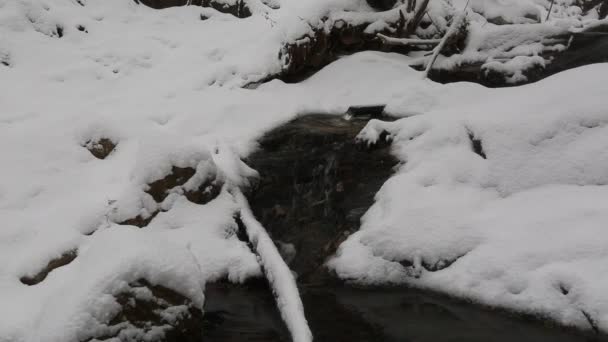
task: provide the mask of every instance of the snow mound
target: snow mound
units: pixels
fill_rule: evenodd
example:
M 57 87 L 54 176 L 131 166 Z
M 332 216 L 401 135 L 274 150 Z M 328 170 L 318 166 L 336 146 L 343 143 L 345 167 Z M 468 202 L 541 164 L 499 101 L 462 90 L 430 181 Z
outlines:
M 387 181 L 377 196 L 377 201 L 364 217 L 361 230 L 343 243 L 337 255 L 329 264 L 342 278 L 367 284 L 405 283 L 470 299 L 489 305 L 509 308 L 551 318 L 561 323 L 586 328 L 608 329 L 608 298 L 603 290 L 608 284 L 605 271 L 608 260 L 606 222 L 608 218 L 606 201 L 608 178 L 605 169 L 608 164 L 608 113 L 602 104 L 608 87 L 605 81 L 608 65 L 601 64 L 568 71 L 532 85 L 500 90 L 472 87 L 450 86 L 443 90 L 446 101 L 424 114 L 406 118 L 392 123 L 373 121 L 360 133 L 360 139 L 373 144 L 384 130 L 394 139 L 394 152 L 404 163 L 396 175 Z
M 515 24 L 536 23 L 540 22 L 540 18 L 541 12 L 535 2 L 530 0 L 472 0 L 470 4 L 471 8 L 473 11 L 482 15 L 490 22 L 498 24 Z

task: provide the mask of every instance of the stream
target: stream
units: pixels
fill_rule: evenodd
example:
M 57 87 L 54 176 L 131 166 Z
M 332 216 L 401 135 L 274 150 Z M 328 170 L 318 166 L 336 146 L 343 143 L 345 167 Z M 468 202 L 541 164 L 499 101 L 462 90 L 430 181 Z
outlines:
M 539 322 L 487 309 L 471 304 L 435 296 L 410 289 L 361 289 L 345 286 L 308 287 L 300 288 L 309 325 L 317 342 L 392 341 L 407 342 L 513 342 L 573 342 L 594 341 L 581 335 Z M 207 288 L 205 338 L 205 342 L 235 342 L 240 341 L 263 342 L 287 342 L 291 340 L 278 312 L 270 289 L 263 286 L 213 284 Z
M 356 135 L 371 118 L 391 119 L 382 116 L 382 106 L 350 109 L 348 116 L 314 114 L 304 115 L 270 131 L 260 139 L 260 149 L 247 159 L 247 163 L 260 173 L 260 183 L 247 195 L 253 212 L 270 234 L 288 265 L 295 273 L 308 322 L 316 342 L 399 341 L 433 342 L 544 341 L 558 342 L 591 341 L 582 335 L 540 321 L 485 308 L 477 305 L 405 288 L 357 288 L 344 284 L 323 267 L 324 262 L 334 254 L 340 243 L 359 228 L 359 219 L 373 203 L 376 192 L 400 163 L 390 154 L 390 143 L 386 142 L 373 146 L 361 146 L 356 143 Z M 267 341 L 291 341 L 277 309 L 271 289 L 265 281 L 258 279 L 239 285 L 222 282 L 206 285 L 205 334 L 206 342 Z

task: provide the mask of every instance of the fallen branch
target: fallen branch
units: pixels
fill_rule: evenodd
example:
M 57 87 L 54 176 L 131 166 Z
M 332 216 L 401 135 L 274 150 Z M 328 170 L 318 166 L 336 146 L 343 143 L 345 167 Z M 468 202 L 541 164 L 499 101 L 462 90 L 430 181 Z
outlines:
M 427 65 L 425 70 L 423 74 L 423 78 L 427 78 L 430 71 L 438 56 L 445 46 L 447 41 L 458 31 L 458 29 L 465 19 L 466 7 L 462 12 L 455 16 L 448 30 L 442 39 L 438 46 L 436 46 L 433 52 L 431 59 Z
M 312 342 L 312 335 L 305 317 L 303 306 L 295 280 L 291 271 L 283 260 L 274 243 L 264 228 L 255 218 L 244 195 L 237 189 L 234 197 L 241 208 L 240 214 L 242 222 L 245 226 L 248 237 L 260 259 L 260 263 L 276 297 L 277 305 L 283 319 L 292 336 L 292 342 Z
M 436 45 L 440 43 L 442 39 L 420 39 L 400 38 L 396 38 L 387 36 L 380 33 L 376 35 L 384 42 L 384 43 L 391 45 L 401 45 L 405 46 L 412 45 L 416 46 L 419 45 Z
M 547 14 L 545 21 L 545 22 L 549 20 L 552 10 L 555 0 L 552 0 L 549 8 Z

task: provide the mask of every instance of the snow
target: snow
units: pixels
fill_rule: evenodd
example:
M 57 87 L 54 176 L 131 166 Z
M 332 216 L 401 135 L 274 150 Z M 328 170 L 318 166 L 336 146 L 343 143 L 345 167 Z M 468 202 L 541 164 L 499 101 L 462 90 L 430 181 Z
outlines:
M 365 97 L 384 102 L 401 91 L 387 92 L 373 85 L 383 81 L 397 82 L 411 74 L 405 57 L 370 53 L 347 59 L 299 85 L 286 85 L 276 80 L 251 91 L 240 87 L 281 69 L 277 56 L 287 32 L 258 16 L 241 20 L 210 10 L 191 6 L 155 11 L 128 1 L 87 1 L 84 7 L 70 1 L 57 0 L 45 2 L 25 1 L 0 1 L 0 50 L 10 58 L 10 66 L 0 65 L 0 154 L 3 158 L 0 185 L 0 215 L 4 222 L 0 235 L 0 302 L 0 340 L 17 341 L 72 341 L 98 333 L 118 309 L 110 296 L 141 277 L 184 294 L 202 308 L 205 283 L 225 278 L 235 283 L 263 273 L 256 257 L 237 237 L 233 216 L 241 209 L 228 190 L 245 185 L 257 174 L 239 160 L 256 147 L 254 140 L 266 130 L 305 111 L 343 112 L 354 102 Z M 148 184 L 167 175 L 173 166 L 195 168 L 196 174 L 186 184 L 173 190 L 162 203 L 157 203 L 145 192 Z M 222 181 L 225 188 L 216 199 L 205 205 L 194 205 L 181 194 L 214 177 Z M 40 284 L 28 286 L 19 282 L 20 277 L 36 275 L 48 262 L 73 249 L 79 254 L 72 263 L 54 270 Z M 82 146 L 106 137 L 118 146 L 105 160 L 96 159 Z M 114 224 L 139 215 L 147 217 L 161 210 L 148 226 L 142 229 Z M 359 75 L 333 76 L 357 66 L 369 70 Z M 63 28 L 63 37 L 52 36 L 58 24 Z M 306 329 L 301 326 L 294 331 L 306 338 Z M 292 304 L 300 298 L 281 299 Z M 342 87 L 340 94 L 327 91 Z M 87 32 L 78 30 L 77 25 L 85 26 Z M 200 20 L 201 13 L 210 19 Z
M 234 192 L 257 176 L 241 159 L 256 149 L 255 140 L 267 130 L 302 113 L 325 112 L 343 114 L 349 106 L 387 103 L 386 112 L 406 118 L 390 124 L 373 121 L 360 136 L 371 141 L 384 128 L 392 132 L 396 155 L 404 162 L 397 174 L 385 184 L 363 222 L 362 230 L 346 241 L 330 265 L 344 278 L 365 283 L 408 283 L 489 304 L 547 315 L 565 324 L 587 325 L 582 309 L 608 331 L 608 300 L 601 290 L 607 286 L 604 223 L 606 190 L 606 115 L 602 105 L 607 69 L 604 64 L 577 69 L 527 87 L 493 90 L 470 84 L 435 85 L 410 68 L 412 57 L 366 51 L 339 60 L 297 85 L 274 80 L 253 89 L 242 88 L 279 72 L 283 66 L 277 56 L 285 42 L 291 42 L 323 24 L 320 17 L 358 19 L 352 11 L 369 10 L 364 1 L 331 0 L 281 1 L 281 10 L 244 19 L 193 6 L 154 10 L 123 0 L 61 0 L 0 0 L 0 218 L 0 341 L 78 341 L 105 330 L 118 305 L 113 296 L 141 278 L 181 293 L 202 309 L 205 284 L 224 278 L 237 283 L 266 272 L 278 297 L 278 306 L 296 341 L 309 341 L 310 335 L 294 281 L 262 227 L 251 216 Z M 158 204 L 145 192 L 149 183 L 167 176 L 173 166 L 194 168 L 197 174 Z M 215 177 L 225 184 L 219 196 L 203 206 L 189 202 L 182 194 Z M 42 283 L 28 287 L 18 279 L 38 273 L 48 262 L 73 249 L 79 254 L 73 262 L 52 271 Z M 83 145 L 101 138 L 111 139 L 118 146 L 105 160 L 95 159 Z M 535 38 L 549 30 L 561 32 L 562 27 L 546 25 L 531 28 L 530 40 L 523 30 L 511 34 L 534 52 Z M 261 260 L 236 235 L 235 213 L 245 213 L 244 219 Z M 115 223 L 140 215 L 146 217 L 161 210 L 144 229 Z M 487 161 L 470 151 L 469 131 L 482 141 Z M 438 272 L 427 272 L 422 266 L 459 258 L 454 264 Z M 478 46 L 507 33 L 492 25 Z M 407 268 L 393 261 L 408 259 L 415 267 Z M 372 28 L 382 28 L 382 14 Z M 567 296 L 557 290 L 568 287 Z
M 524 82 L 528 80 L 523 71 L 531 69 L 535 67 L 544 68 L 546 64 L 545 59 L 537 55 L 535 56 L 517 56 L 505 62 L 491 61 L 486 63 L 482 66 L 482 70 L 486 72 L 491 71 L 497 72 L 503 74 L 508 75 L 507 80 L 506 78 L 507 83 L 515 84 Z
M 539 6 L 534 1 L 528 0 L 472 0 L 470 6 L 473 11 L 479 13 L 489 20 L 496 20 L 499 18 L 506 23 L 517 24 L 534 23 L 540 21 L 540 11 Z
M 608 284 L 605 269 L 608 259 L 606 223 L 606 201 L 608 177 L 603 170 L 608 164 L 607 115 L 602 102 L 608 88 L 604 81 L 608 66 L 601 64 L 568 71 L 535 84 L 501 90 L 455 84 L 443 88 L 443 101 L 421 115 L 411 116 L 389 124 L 372 120 L 360 135 L 360 139 L 374 144 L 383 130 L 389 132 L 393 140 L 394 152 L 404 163 L 393 177 L 387 181 L 377 195 L 376 202 L 362 220 L 362 228 L 345 242 L 329 265 L 343 278 L 366 284 L 394 283 L 411 285 L 447 293 L 489 305 L 513 309 L 550 318 L 564 324 L 590 329 L 586 314 L 604 331 L 608 326 L 607 299 L 603 290 Z M 480 140 L 486 159 L 474 152 L 470 136 Z

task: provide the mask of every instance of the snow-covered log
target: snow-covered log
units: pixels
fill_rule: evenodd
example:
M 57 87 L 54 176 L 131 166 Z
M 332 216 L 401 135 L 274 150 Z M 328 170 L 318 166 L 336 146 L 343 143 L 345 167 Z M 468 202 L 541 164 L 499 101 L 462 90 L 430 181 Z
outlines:
M 294 277 L 289 268 L 285 263 L 271 238 L 254 216 L 244 195 L 237 190 L 235 196 L 241 208 L 240 213 L 241 220 L 245 226 L 248 237 L 259 258 L 266 276 L 275 295 L 278 308 L 285 323 L 292 336 L 294 342 L 312 342 L 312 334 L 310 330 L 306 319 L 304 315 L 304 309 Z

